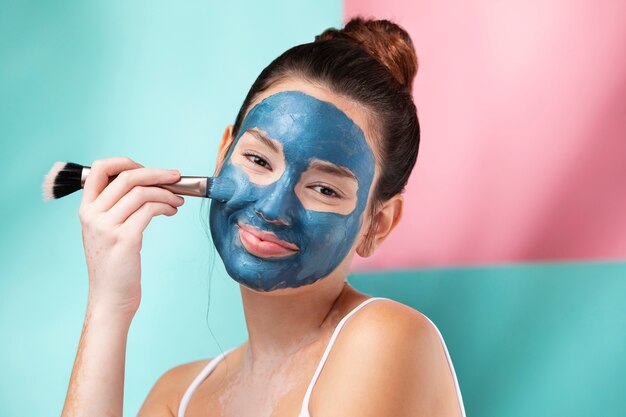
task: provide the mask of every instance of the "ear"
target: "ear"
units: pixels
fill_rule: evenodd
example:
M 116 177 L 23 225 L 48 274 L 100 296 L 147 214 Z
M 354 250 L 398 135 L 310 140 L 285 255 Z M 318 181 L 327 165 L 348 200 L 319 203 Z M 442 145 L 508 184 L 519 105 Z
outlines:
M 363 239 L 356 248 L 356 252 L 362 257 L 370 257 L 382 243 L 399 222 L 402 215 L 404 201 L 402 195 L 398 193 L 384 203 L 371 220 L 366 234 Z
M 214 176 L 218 176 L 219 173 L 233 141 L 232 134 L 234 125 L 229 124 L 224 131 L 222 139 L 219 147 L 218 154 Z

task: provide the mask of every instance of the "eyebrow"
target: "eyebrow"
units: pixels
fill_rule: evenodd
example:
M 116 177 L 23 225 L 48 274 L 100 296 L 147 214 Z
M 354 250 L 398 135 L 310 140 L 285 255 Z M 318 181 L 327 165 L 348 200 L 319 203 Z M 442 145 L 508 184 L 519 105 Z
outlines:
M 310 163 L 309 169 L 316 169 L 322 172 L 334 175 L 341 177 L 345 177 L 354 180 L 358 183 L 358 180 L 353 172 L 346 168 L 321 160 L 315 160 Z M 256 128 L 250 128 L 245 131 L 252 134 L 257 139 L 263 143 L 275 152 L 277 153 L 281 153 L 281 151 L 276 143 L 276 141 L 268 137 L 262 132 Z
M 245 131 L 251 133 L 254 137 L 260 141 L 275 152 L 277 153 L 281 153 L 281 151 L 275 141 L 269 138 L 263 133 L 257 129 L 255 128 L 250 128 Z
M 346 177 L 354 180 L 358 182 L 358 181 L 354 173 L 348 169 L 331 163 L 319 160 L 313 160 L 308 168 L 312 169 L 316 169 L 321 171 L 325 173 L 331 174 L 342 177 Z

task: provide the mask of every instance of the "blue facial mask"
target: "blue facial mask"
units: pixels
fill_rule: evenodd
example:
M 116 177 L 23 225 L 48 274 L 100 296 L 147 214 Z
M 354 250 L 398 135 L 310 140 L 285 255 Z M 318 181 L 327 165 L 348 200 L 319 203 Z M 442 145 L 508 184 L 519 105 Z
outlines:
M 357 237 L 374 175 L 374 156 L 360 128 L 334 105 L 298 91 L 283 91 L 266 98 L 249 111 L 219 173 L 219 177 L 226 177 L 236 183 L 236 191 L 231 199 L 225 202 L 211 200 L 210 228 L 213 241 L 229 275 L 238 282 L 256 291 L 270 291 L 283 288 L 294 288 L 313 283 L 331 273 L 343 260 Z M 305 208 L 295 191 L 296 185 L 313 160 L 325 161 L 351 170 L 358 182 L 356 207 L 349 214 L 315 211 Z M 242 166 L 231 164 L 232 154 L 241 135 L 251 128 L 257 128 L 281 144 L 285 162 L 284 171 L 278 179 L 267 185 L 253 184 Z M 261 258 L 248 252 L 240 241 L 238 222 L 242 222 L 265 231 L 272 232 L 284 241 L 295 243 L 300 248 L 298 252 L 282 258 Z

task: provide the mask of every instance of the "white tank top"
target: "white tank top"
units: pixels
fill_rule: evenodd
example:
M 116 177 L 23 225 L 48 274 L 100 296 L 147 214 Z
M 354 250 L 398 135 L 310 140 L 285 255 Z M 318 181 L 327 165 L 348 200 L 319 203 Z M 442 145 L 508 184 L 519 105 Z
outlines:
M 335 329 L 313 376 L 304 397 L 300 413 L 298 417 L 311 417 L 309 413 L 309 402 L 313 387 L 317 380 L 326 361 L 330 351 L 340 331 L 348 319 L 359 310 L 372 301 L 380 299 L 388 299 L 381 297 L 373 297 L 364 301 L 347 314 L 338 324 Z M 236 349 L 232 348 L 212 359 L 192 382 L 184 394 L 179 406 L 178 417 L 184 417 L 191 396 L 197 388 L 208 376 L 225 356 Z M 437 331 L 444 349 L 451 373 L 453 377 L 457 396 L 462 417 L 466 417 L 462 398 L 454 368 L 448 352 L 447 347 L 440 332 L 431 320 L 427 318 Z

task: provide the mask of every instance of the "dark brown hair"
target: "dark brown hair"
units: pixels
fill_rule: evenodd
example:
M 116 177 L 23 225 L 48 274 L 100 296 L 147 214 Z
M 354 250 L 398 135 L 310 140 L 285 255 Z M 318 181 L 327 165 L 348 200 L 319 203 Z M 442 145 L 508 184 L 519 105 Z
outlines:
M 380 175 L 374 188 L 370 215 L 375 214 L 379 205 L 404 189 L 416 161 L 420 138 L 420 129 L 416 109 L 411 95 L 413 81 L 418 67 L 417 58 L 411 38 L 403 28 L 388 20 L 376 20 L 354 17 L 341 29 L 329 28 L 315 38 L 314 42 L 299 45 L 289 49 L 271 62 L 260 74 L 249 91 L 236 118 L 233 129 L 233 138 L 237 137 L 247 110 L 257 95 L 282 80 L 298 78 L 323 86 L 332 92 L 356 103 L 367 112 L 378 149 L 377 164 L 380 168 Z

